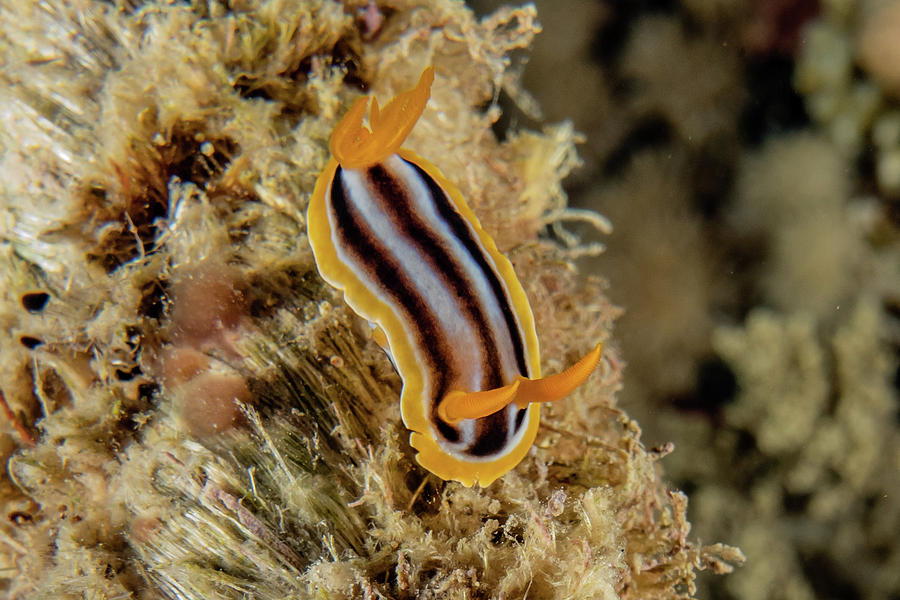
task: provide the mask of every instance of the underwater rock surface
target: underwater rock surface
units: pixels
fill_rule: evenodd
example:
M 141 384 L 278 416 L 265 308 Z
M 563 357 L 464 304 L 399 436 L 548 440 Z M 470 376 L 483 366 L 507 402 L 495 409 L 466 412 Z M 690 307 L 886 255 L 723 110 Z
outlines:
M 428 64 L 437 70 L 429 106 L 406 145 L 438 162 L 512 261 L 533 305 L 547 369 L 555 371 L 606 338 L 619 311 L 604 295 L 604 281 L 579 275 L 569 259 L 598 249 L 561 228 L 572 219 L 605 225 L 598 215 L 568 211 L 561 181 L 578 162 L 575 131 L 567 123 L 509 132 L 501 142 L 491 130 L 501 113 L 494 101 L 501 92 L 528 105 L 510 65 L 510 54 L 528 47 L 539 28 L 534 7 L 502 8 L 479 20 L 461 3 L 448 1 L 331 2 L 15 2 L 0 2 L 2 220 L 0 224 L 0 387 L 6 400 L 1 451 L 9 469 L 0 482 L 2 508 L 0 588 L 11 598 L 689 598 L 698 569 L 727 572 L 742 554 L 725 545 L 704 546 L 689 538 L 685 496 L 662 483 L 657 462 L 670 448 L 644 449 L 639 428 L 616 404 L 623 361 L 613 348 L 585 387 L 545 413 L 537 443 L 519 467 L 485 490 L 441 481 L 416 465 L 398 412 L 399 379 L 369 332 L 317 274 L 305 235 L 305 210 L 316 176 L 327 159 L 330 130 L 352 101 L 365 92 L 385 99 L 408 87 Z

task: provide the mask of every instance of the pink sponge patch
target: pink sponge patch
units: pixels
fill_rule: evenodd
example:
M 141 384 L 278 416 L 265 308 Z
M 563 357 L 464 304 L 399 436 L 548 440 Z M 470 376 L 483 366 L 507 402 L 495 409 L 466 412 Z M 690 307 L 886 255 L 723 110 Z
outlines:
M 182 399 L 181 416 L 188 430 L 197 437 L 207 437 L 231 429 L 240 421 L 241 413 L 239 405 L 250 401 L 252 396 L 243 378 L 237 375 L 211 373 L 207 372 L 193 378 L 178 390 Z
M 235 328 L 244 313 L 244 296 L 241 286 L 242 282 L 238 273 L 232 268 L 211 261 L 207 261 L 178 274 L 178 278 L 173 281 L 171 294 L 172 306 L 170 314 L 173 340 L 199 347 L 219 337 L 222 332 Z

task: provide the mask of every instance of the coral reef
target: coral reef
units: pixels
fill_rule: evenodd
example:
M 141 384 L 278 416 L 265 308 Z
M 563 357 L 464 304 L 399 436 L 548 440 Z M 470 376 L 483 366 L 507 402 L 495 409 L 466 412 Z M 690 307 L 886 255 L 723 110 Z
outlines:
M 721 327 L 712 336 L 717 351 L 734 369 L 742 390 L 734 403 L 725 408 L 722 425 L 712 430 L 700 420 L 669 415 L 669 433 L 675 437 L 693 436 L 713 451 L 691 464 L 674 453 L 671 471 L 694 485 L 692 511 L 700 535 L 728 536 L 747 553 L 748 563 L 724 584 L 734 598 L 817 598 L 829 593 L 876 599 L 893 597 L 899 588 L 900 550 L 890 534 L 900 523 L 896 470 L 900 449 L 900 434 L 896 425 L 897 399 L 890 382 L 895 366 L 885 343 L 885 317 L 876 299 L 865 295 L 846 310 L 847 316 L 829 337 L 824 339 L 812 318 L 800 315 L 782 316 L 765 309 L 754 310 L 743 327 Z
M 720 409 L 717 425 L 697 421 L 697 416 L 667 413 L 663 429 L 673 439 L 695 439 L 707 448 L 703 470 L 674 457 L 669 471 L 676 480 L 694 489 L 694 515 L 700 535 L 724 536 L 737 542 L 747 554 L 748 565 L 724 586 L 734 598 L 813 598 L 842 589 L 841 594 L 874 599 L 891 598 L 900 591 L 900 577 L 896 576 L 900 546 L 883 532 L 896 528 L 900 511 L 896 474 L 900 434 L 896 419 L 900 406 L 896 385 L 898 335 L 890 310 L 900 296 L 897 266 L 900 246 L 884 239 L 885 217 L 877 201 L 852 198 L 847 160 L 825 136 L 806 132 L 776 135 L 741 162 L 735 207 L 729 216 L 737 232 L 759 239 L 766 250 L 766 268 L 758 279 L 757 289 L 763 304 L 752 309 L 742 326 L 720 325 L 713 330 L 712 345 L 735 375 L 738 392 L 733 402 Z
M 556 369 L 606 337 L 618 312 L 603 295 L 602 281 L 580 277 L 566 258 L 573 253 L 539 234 L 568 216 L 560 181 L 577 163 L 573 129 L 566 124 L 494 137 L 498 92 L 526 101 L 508 70 L 510 53 L 528 46 L 538 29 L 534 7 L 502 8 L 480 20 L 459 2 L 410 0 L 379 2 L 63 2 L 0 2 L 3 207 L 0 229 L 0 376 L 7 411 L 1 441 L 8 474 L 0 480 L 2 589 L 9 598 L 158 597 L 183 598 L 690 598 L 698 569 L 727 573 L 741 552 L 720 544 L 704 546 L 689 539 L 685 496 L 663 485 L 657 465 L 669 448 L 644 449 L 637 424 L 615 405 L 622 363 L 612 350 L 588 385 L 564 405 L 550 407 L 534 448 L 519 467 L 486 490 L 439 481 L 415 465 L 399 416 L 397 376 L 370 334 L 317 275 L 305 236 L 305 208 L 337 118 L 363 90 L 384 99 L 406 88 L 429 63 L 437 70 L 431 103 L 407 144 L 439 162 L 514 264 L 534 307 L 548 370 Z
M 602 211 L 617 228 L 604 241 L 608 252 L 585 263 L 609 277 L 609 294 L 625 311 L 616 331 L 626 365 L 620 404 L 639 420 L 648 443 L 677 447 L 665 462 L 665 476 L 692 495 L 691 520 L 702 539 L 725 539 L 747 552 L 748 564 L 729 578 L 700 578 L 700 596 L 730 599 L 838 597 L 888 599 L 900 594 L 897 564 L 897 476 L 900 268 L 897 202 L 900 178 L 896 48 L 899 37 L 896 0 L 804 1 L 683 0 L 679 2 L 600 2 L 578 15 L 551 2 L 539 4 L 542 13 L 557 10 L 565 15 L 544 20 L 545 36 L 565 39 L 535 44 L 535 53 L 562 50 L 591 57 L 577 72 L 596 74 L 584 84 L 598 91 L 598 116 L 591 115 L 582 98 L 567 100 L 538 86 L 549 78 L 545 65 L 564 65 L 563 57 L 534 58 L 522 73 L 536 99 L 559 98 L 553 114 L 571 114 L 577 130 L 585 132 L 592 158 L 569 190 L 573 203 Z M 558 22 L 580 23 L 578 45 L 566 31 L 552 31 Z
M 804 42 L 797 58 L 796 86 L 803 95 L 810 114 L 824 129 L 837 146 L 849 157 L 866 156 L 874 165 L 878 190 L 894 200 L 900 193 L 900 134 L 897 103 L 900 77 L 896 57 L 900 51 L 896 33 L 900 23 L 900 12 L 895 1 L 866 0 L 839 3 L 826 3 L 822 16 L 810 24 L 804 32 Z
M 820 135 L 803 132 L 770 137 L 759 151 L 745 155 L 739 167 L 735 205 L 728 215 L 733 227 L 743 235 L 759 239 L 766 248 L 767 268 L 760 278 L 759 287 L 767 303 L 787 313 L 799 311 L 825 317 L 855 295 L 865 272 L 865 230 L 851 215 L 860 208 L 847 204 L 852 184 L 844 159 L 834 145 Z M 816 173 L 817 177 L 809 178 L 806 173 Z
M 617 333 L 621 336 L 623 352 L 629 362 L 623 396 L 632 411 L 647 410 L 640 403 L 641 398 L 653 398 L 689 388 L 694 385 L 697 357 L 711 353 L 710 334 L 713 324 L 711 309 L 716 300 L 713 284 L 715 267 L 707 258 L 711 251 L 709 241 L 690 203 L 691 188 L 683 176 L 687 161 L 687 154 L 665 148 L 641 152 L 631 160 L 622 176 L 611 185 L 604 186 L 595 191 L 598 205 L 617 227 L 608 240 L 608 251 L 592 263 L 610 273 L 613 297 L 629 298 L 626 311 L 617 325 Z M 649 277 L 655 283 L 651 288 L 645 285 Z M 653 327 L 645 325 L 652 317 Z M 645 415 L 636 412 L 639 421 Z M 656 372 L 652 378 L 644 375 Z
M 685 145 L 701 147 L 716 137 L 733 136 L 737 113 L 740 109 L 743 89 L 737 84 L 737 49 L 723 49 L 714 36 L 688 36 L 679 22 L 661 16 L 646 16 L 637 21 L 625 48 L 622 60 L 622 75 L 631 81 L 635 89 L 629 105 L 638 118 L 645 118 L 649 115 L 661 117 L 681 139 Z

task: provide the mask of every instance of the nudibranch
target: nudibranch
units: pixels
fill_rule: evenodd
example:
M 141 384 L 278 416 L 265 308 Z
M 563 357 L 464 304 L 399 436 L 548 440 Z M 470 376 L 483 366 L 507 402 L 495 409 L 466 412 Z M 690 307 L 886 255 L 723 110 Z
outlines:
M 401 413 L 419 464 L 444 479 L 486 486 L 521 462 L 537 435 L 541 402 L 560 400 L 585 381 L 600 360 L 600 345 L 562 373 L 541 379 L 538 343 L 531 307 L 508 259 L 497 248 L 457 189 L 433 164 L 401 146 L 426 107 L 435 71 L 428 67 L 415 87 L 398 95 L 380 110 L 376 99 L 359 97 L 335 128 L 330 140 L 331 158 L 318 177 L 308 210 L 308 236 L 319 272 L 328 283 L 342 291 L 348 306 L 373 325 L 375 338 L 389 354 L 402 380 Z M 362 123 L 368 106 L 368 129 Z

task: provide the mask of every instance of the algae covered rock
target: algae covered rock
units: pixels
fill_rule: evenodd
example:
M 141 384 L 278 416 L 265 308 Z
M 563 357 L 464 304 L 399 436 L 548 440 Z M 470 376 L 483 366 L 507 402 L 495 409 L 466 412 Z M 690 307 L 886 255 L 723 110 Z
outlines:
M 540 31 L 533 7 L 504 8 L 478 21 L 465 6 L 451 1 L 170 3 L 8 2 L 0 4 L 2 163 L 0 386 L 7 406 L 2 448 L 9 470 L 2 482 L 3 589 L 13 598 L 141 597 L 146 598 L 690 598 L 696 569 L 729 570 L 741 553 L 724 545 L 702 546 L 689 540 L 685 496 L 663 486 L 655 462 L 668 451 L 643 448 L 638 427 L 615 404 L 622 364 L 611 350 L 588 384 L 563 404 L 548 409 L 535 446 L 516 469 L 485 490 L 441 481 L 416 465 L 398 410 L 399 379 L 366 327 L 319 277 L 305 236 L 305 210 L 318 172 L 327 161 L 329 132 L 352 101 L 364 92 L 388 99 L 433 64 L 436 77 L 429 106 L 406 145 L 439 163 L 515 266 L 533 306 L 548 371 L 557 370 L 609 335 L 616 310 L 602 293 L 602 281 L 579 276 L 567 260 L 580 246 L 562 247 L 539 234 L 564 219 L 604 220 L 567 210 L 559 181 L 577 164 L 574 131 L 565 124 L 512 133 L 501 142 L 493 132 L 500 90 L 520 98 L 508 57 Z

